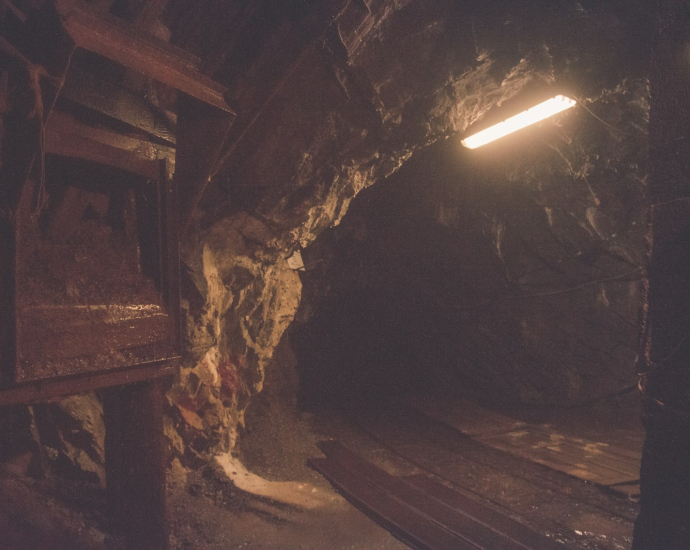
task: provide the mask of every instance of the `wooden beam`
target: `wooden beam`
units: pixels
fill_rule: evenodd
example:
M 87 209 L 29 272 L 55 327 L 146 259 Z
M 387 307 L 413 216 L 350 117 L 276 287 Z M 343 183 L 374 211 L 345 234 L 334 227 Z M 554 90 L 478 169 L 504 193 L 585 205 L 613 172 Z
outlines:
M 63 147 L 58 140 L 74 140 L 78 138 L 126 152 L 131 153 L 133 159 L 137 158 L 144 161 L 157 161 L 165 159 L 174 167 L 175 159 L 175 149 L 139 138 L 126 135 L 103 128 L 95 127 L 84 123 L 73 116 L 59 111 L 55 111 L 46 129 L 46 138 L 48 151 L 59 155 L 59 150 Z
M 104 56 L 121 64 L 126 67 L 146 75 L 192 96 L 227 113 L 234 114 L 225 101 L 226 88 L 213 81 L 199 72 L 198 65 L 191 60 L 189 54 L 153 37 L 144 34 L 116 19 L 97 14 L 80 0 L 57 0 L 57 5 L 65 27 L 78 46 Z
M 0 406 L 37 403 L 60 397 L 116 386 L 138 382 L 151 379 L 173 375 L 178 365 L 176 361 L 165 361 L 135 366 L 124 369 L 84 376 L 78 376 L 26 384 L 17 386 L 6 390 L 0 390 Z
M 156 181 L 160 178 L 159 159 L 167 158 L 174 162 L 174 150 L 147 142 L 83 124 L 70 116 L 56 111 L 45 131 L 45 149 L 47 153 L 94 162 L 138 174 Z
M 165 389 L 161 379 L 119 388 L 113 388 L 103 392 L 104 422 L 105 426 L 106 486 L 109 507 L 118 529 L 124 534 L 127 550 L 167 550 L 169 546 L 168 526 L 166 510 L 166 451 L 163 420 L 165 401 Z
M 68 74 L 60 97 L 68 100 L 125 123 L 142 131 L 171 143 L 175 143 L 175 127 L 176 115 L 159 109 L 145 101 L 144 98 L 111 82 L 96 77 L 73 66 Z

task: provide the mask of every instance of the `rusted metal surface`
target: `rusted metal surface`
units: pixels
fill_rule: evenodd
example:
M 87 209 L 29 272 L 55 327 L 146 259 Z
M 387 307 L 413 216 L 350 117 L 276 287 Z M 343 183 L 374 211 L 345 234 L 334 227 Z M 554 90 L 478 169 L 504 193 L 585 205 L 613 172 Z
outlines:
M 111 515 L 115 519 L 117 528 L 125 535 L 128 550 L 166 550 L 169 546 L 166 507 L 166 484 L 165 473 L 166 455 L 163 430 L 164 380 L 156 380 L 103 391 L 104 418 L 105 422 L 106 484 Z
M 227 113 L 234 113 L 225 100 L 226 88 L 200 73 L 197 65 L 188 54 L 164 42 L 137 31 L 132 27 L 106 15 L 93 12 L 87 5 L 78 0 L 58 0 L 58 9 L 62 17 L 65 27 L 78 46 L 102 55 L 119 63 L 126 67 L 151 77 L 174 88 L 182 91 L 199 100 Z
M 335 441 L 326 441 L 319 444 L 320 449 L 337 465 L 359 475 L 371 484 L 414 509 L 424 517 L 429 519 L 457 537 L 469 547 L 489 550 L 552 550 L 556 548 L 550 541 L 529 529 L 487 508 L 478 502 L 465 498 L 458 498 L 453 501 L 453 505 L 448 505 L 448 499 L 440 499 L 436 491 L 431 493 L 417 484 L 409 483 L 406 479 L 395 477 L 376 467 Z M 408 531 L 416 526 L 404 524 L 401 528 Z M 446 490 L 452 493 L 451 489 Z
M 0 390 L 0 406 L 37 403 L 64 396 L 87 392 L 115 386 L 121 386 L 162 377 L 172 376 L 178 367 L 180 359 L 173 359 L 149 364 L 137 365 L 104 373 L 93 374 L 53 379 L 48 383 L 44 381 L 27 383 L 5 390 Z
M 515 548 L 525 547 L 536 550 L 540 548 L 546 548 L 559 549 L 561 545 L 556 545 L 545 539 L 542 535 L 502 514 L 491 509 L 430 477 L 422 475 L 416 475 L 405 478 L 405 482 L 418 488 L 426 494 L 454 509 L 469 515 L 485 525 L 491 526 L 495 530 L 499 531 L 512 540 L 517 541 Z

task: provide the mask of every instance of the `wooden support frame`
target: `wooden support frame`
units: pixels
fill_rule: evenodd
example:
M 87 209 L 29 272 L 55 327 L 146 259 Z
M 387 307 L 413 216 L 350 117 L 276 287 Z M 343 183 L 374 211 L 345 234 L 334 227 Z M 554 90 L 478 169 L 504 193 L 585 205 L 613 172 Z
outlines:
M 72 66 L 69 72 L 61 93 L 61 98 L 124 123 L 132 127 L 173 144 L 176 140 L 176 115 L 155 107 L 151 105 L 138 95 L 114 84 L 97 78 L 92 75 Z
M 198 62 L 185 52 L 118 22 L 115 18 L 111 18 L 95 13 L 79 0 L 57 0 L 57 6 L 67 31 L 79 47 L 92 51 L 119 63 L 126 67 L 146 75 L 183 92 L 222 111 L 234 115 L 233 111 L 225 101 L 226 89 L 201 73 L 198 69 Z
M 165 159 L 172 166 L 175 161 L 175 150 L 169 147 L 161 146 L 153 143 L 84 124 L 70 115 L 55 111 L 45 131 L 45 144 L 47 153 L 95 162 L 142 175 L 154 181 L 160 178 L 160 160 Z
M 103 391 L 105 429 L 106 485 L 111 516 L 125 536 L 127 550 L 165 550 L 169 547 L 166 495 L 166 454 L 164 442 L 163 421 L 165 390 L 162 380 L 152 380 Z
M 181 343 L 179 257 L 178 180 L 187 183 L 181 201 L 197 202 L 235 117 L 225 100 L 226 89 L 198 72 L 198 59 L 95 12 L 78 0 L 56 0 L 62 21 L 50 9 L 44 19 L 26 22 L 29 40 L 25 56 L 0 37 L 0 57 L 18 76 L 47 68 L 47 77 L 41 80 L 42 119 L 18 116 L 24 123 L 6 127 L 17 138 L 18 156 L 1 165 L 4 188 L 0 192 L 0 406 L 39 402 L 85 391 L 103 390 L 104 413 L 106 428 L 106 472 L 110 509 L 126 537 L 128 550 L 166 550 L 168 546 L 165 475 L 166 460 L 163 429 L 165 383 L 178 367 Z M 58 377 L 41 373 L 35 376 L 18 373 L 19 356 L 30 363 L 35 360 L 18 346 L 18 334 L 34 334 L 25 327 L 36 327 L 31 321 L 17 327 L 18 247 L 24 231 L 21 220 L 26 218 L 44 175 L 36 172 L 37 158 L 45 152 L 84 160 L 128 171 L 159 183 L 156 189 L 146 186 L 147 197 L 154 193 L 154 208 L 159 239 L 155 261 L 159 289 L 171 321 L 169 350 L 164 359 Z M 180 90 L 180 138 L 177 150 L 86 124 L 63 112 L 55 112 L 47 125 L 48 117 L 61 91 L 75 46 L 88 49 Z M 61 37 L 59 49 L 43 51 L 45 30 L 51 28 Z M 155 120 L 142 129 L 169 142 L 175 139 L 168 131 L 157 132 Z M 75 88 L 71 90 L 71 99 L 88 104 Z M 179 166 L 174 179 L 170 176 L 173 161 Z M 32 106 L 19 103 L 19 107 L 30 113 Z M 163 0 L 155 2 L 158 11 L 166 4 Z M 142 112 L 140 101 L 131 103 Z M 37 308 L 32 302 L 26 309 Z M 62 33 L 63 24 L 69 35 Z

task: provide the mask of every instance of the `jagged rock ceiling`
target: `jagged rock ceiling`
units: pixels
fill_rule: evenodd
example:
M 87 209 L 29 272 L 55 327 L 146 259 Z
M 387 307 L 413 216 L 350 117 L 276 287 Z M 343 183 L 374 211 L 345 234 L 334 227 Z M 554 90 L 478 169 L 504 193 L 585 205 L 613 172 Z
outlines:
M 252 394 L 258 392 L 273 349 L 295 314 L 301 283 L 282 261 L 298 247 L 306 247 L 325 229 L 339 223 L 355 194 L 395 172 L 411 155 L 439 139 L 461 132 L 493 107 L 541 84 L 564 84 L 593 109 L 605 109 L 609 121 L 635 136 L 632 140 L 587 123 L 552 130 L 553 145 L 504 165 L 505 177 L 532 190 L 533 210 L 517 235 L 506 231 L 506 239 L 531 236 L 529 224 L 545 222 L 549 214 L 563 218 L 553 226 L 566 255 L 589 254 L 595 241 L 624 258 L 619 265 L 605 267 L 604 271 L 640 265 L 641 231 L 627 226 L 629 222 L 641 223 L 646 154 L 644 133 L 648 113 L 644 40 L 639 28 L 642 14 L 631 4 L 561 2 L 557 3 L 494 3 L 420 2 L 352 2 L 326 37 L 307 51 L 294 73 L 240 143 L 226 167 L 208 191 L 197 214 L 195 235 L 187 242 L 185 260 L 197 292 L 197 306 L 190 305 L 195 350 L 200 362 L 188 371 L 196 382 L 177 389 L 190 396 L 226 394 L 223 412 L 204 398 L 194 404 L 196 412 L 213 420 L 196 424 L 227 436 Z M 616 359 L 617 370 L 609 390 L 631 381 L 622 364 L 634 360 L 628 333 L 625 352 Z M 551 391 L 557 386 L 574 400 L 588 393 L 569 390 L 561 378 L 573 378 L 571 371 L 554 366 L 554 381 L 544 384 Z M 531 329 L 535 340 L 550 320 L 541 317 Z M 628 322 L 637 296 L 634 290 L 624 310 Z M 533 254 L 550 254 L 534 241 L 528 245 Z M 213 447 L 215 440 L 204 440 L 203 452 Z M 532 391 L 532 400 L 545 393 Z M 573 305 L 565 300 L 557 308 Z

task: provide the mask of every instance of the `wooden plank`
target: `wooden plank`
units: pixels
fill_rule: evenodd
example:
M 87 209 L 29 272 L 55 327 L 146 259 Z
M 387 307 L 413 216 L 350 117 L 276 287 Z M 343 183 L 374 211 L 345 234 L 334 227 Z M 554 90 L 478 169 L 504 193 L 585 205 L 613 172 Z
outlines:
M 230 114 L 235 114 L 225 101 L 226 88 L 200 73 L 196 64 L 190 61 L 189 55 L 170 45 L 151 36 L 143 34 L 115 19 L 96 13 L 80 0 L 58 0 L 57 5 L 65 27 L 78 46 L 102 55 L 136 71 L 162 82 L 220 110 Z
M 172 113 L 159 109 L 146 101 L 141 96 L 110 82 L 73 67 L 72 66 L 65 80 L 60 97 L 120 121 L 154 136 L 174 144 L 176 132 L 175 124 L 176 116 Z
M 533 541 L 538 538 L 536 534 L 526 543 L 505 533 L 490 523 L 482 521 L 461 509 L 450 507 L 414 485 L 407 484 L 403 479 L 394 477 L 364 460 L 335 441 L 319 442 L 319 447 L 328 457 L 336 460 L 352 471 L 364 477 L 376 486 L 411 506 L 453 533 L 480 548 L 495 550 L 516 550 L 520 548 L 528 550 L 536 550 L 548 548 L 546 544 L 534 546 Z M 476 508 L 480 504 L 474 503 Z
M 54 118 L 47 126 L 45 132 L 45 149 L 47 153 L 98 163 L 141 175 L 153 181 L 157 181 L 160 176 L 160 166 L 157 157 L 174 154 L 172 149 L 152 145 L 148 142 L 129 137 L 102 129 L 97 129 L 81 123 L 68 115 L 60 114 L 56 112 Z
M 115 386 L 134 383 L 155 378 L 173 376 L 178 365 L 179 357 L 166 361 L 132 366 L 128 368 L 102 373 L 61 378 L 56 378 L 51 380 L 25 384 L 8 389 L 0 389 L 0 406 L 37 403 L 46 401 L 60 397 Z
M 603 485 L 634 481 L 639 478 L 639 471 L 619 463 L 614 467 L 602 464 L 591 458 L 584 451 L 578 455 L 573 449 L 567 450 L 548 439 L 544 438 L 543 434 L 535 434 L 528 429 L 499 435 L 482 437 L 477 440 L 494 448 L 509 452 L 530 460 L 553 468 L 573 476 Z
M 447 505 L 499 530 L 527 547 L 535 550 L 539 548 L 561 548 L 550 541 L 532 529 L 494 510 L 427 476 L 421 475 L 404 477 L 406 482 L 419 488 Z
M 583 464 L 579 465 L 575 464 L 566 457 L 561 454 L 545 448 L 534 448 L 526 447 L 511 439 L 501 437 L 497 437 L 490 440 L 482 440 L 482 442 L 496 449 L 507 452 L 525 459 L 562 472 L 569 475 L 583 480 L 597 483 L 601 485 L 607 485 L 611 483 L 611 478 L 603 476 L 590 470 Z
M 105 449 L 106 487 L 110 511 L 116 522 L 116 527 L 124 533 L 128 550 L 167 550 L 169 546 L 168 527 L 166 509 L 166 455 L 163 430 L 164 388 L 162 381 L 158 380 L 109 389 L 103 392 L 105 435 Z
M 529 426 L 525 423 L 484 408 L 468 401 L 457 401 L 449 405 L 441 404 L 431 398 L 417 397 L 409 397 L 406 402 L 427 416 L 497 449 L 515 454 L 521 457 L 563 472 L 572 476 L 606 486 L 617 483 L 634 481 L 639 478 L 639 464 L 641 456 L 626 450 L 583 439 L 570 437 L 559 433 L 545 426 Z
M 485 408 L 466 400 L 458 400 L 450 404 L 443 404 L 431 397 L 423 396 L 411 396 L 406 399 L 407 404 L 434 419 L 456 429 L 466 435 L 475 436 L 507 432 L 526 426 L 524 422 L 508 417 Z
M 352 503 L 392 533 L 395 537 L 414 548 L 426 550 L 477 550 L 475 546 L 453 535 L 419 512 L 370 483 L 335 460 L 329 459 L 310 459 L 307 464 L 321 474 Z
M 17 364 L 15 376 L 18 383 L 110 369 L 173 358 L 178 354 L 171 348 L 172 318 L 158 305 L 134 304 L 130 305 L 52 306 L 18 306 L 17 325 Z
M 640 466 L 640 457 L 635 461 L 609 454 L 605 450 L 608 446 L 604 444 L 600 444 L 592 441 L 569 437 L 553 431 L 545 431 L 541 428 L 528 427 L 524 429 L 493 436 L 483 436 L 476 439 L 491 445 L 491 441 L 510 440 L 515 444 L 527 448 L 535 448 L 548 449 L 563 455 L 563 460 L 567 460 L 577 464 L 582 463 L 588 464 L 604 472 L 608 471 L 629 476 L 633 479 L 637 479 Z

